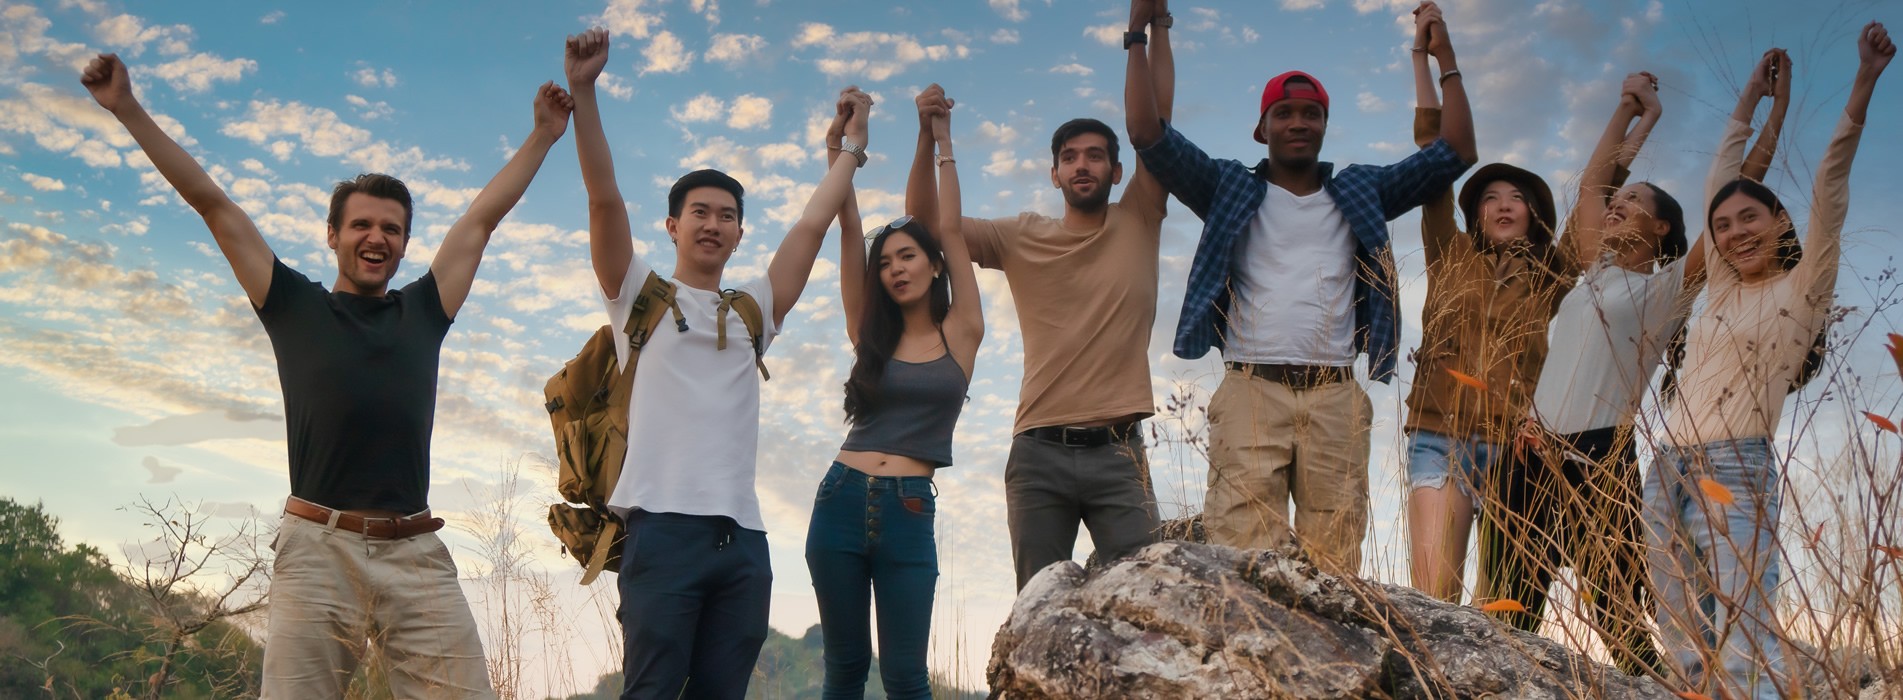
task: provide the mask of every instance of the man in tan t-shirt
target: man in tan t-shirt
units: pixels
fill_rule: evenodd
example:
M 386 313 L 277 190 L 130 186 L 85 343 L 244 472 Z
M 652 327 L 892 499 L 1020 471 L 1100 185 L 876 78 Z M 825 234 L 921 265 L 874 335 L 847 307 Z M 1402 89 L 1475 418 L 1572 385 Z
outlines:
M 1012 447 L 1005 470 L 1008 519 L 1018 588 L 1046 565 L 1070 559 L 1080 520 L 1103 560 L 1124 554 L 1151 542 L 1159 520 L 1139 424 L 1155 412 L 1146 346 L 1156 311 L 1160 230 L 1168 195 L 1140 163 L 1122 197 L 1112 204 L 1109 189 L 1123 179 L 1116 132 L 1096 119 L 1075 119 L 1060 126 L 1052 138 L 1052 184 L 1063 192 L 1066 207 L 1061 220 L 1030 212 L 996 220 L 966 219 L 963 229 L 975 263 L 1004 272 L 1012 291 L 1023 337 L 1025 363 Z M 1173 64 L 1165 33 L 1172 20 L 1161 2 L 1152 16 L 1134 19 L 1154 26 L 1155 38 L 1148 51 L 1157 86 L 1173 86 Z M 1172 87 L 1159 87 L 1159 102 L 1167 114 Z

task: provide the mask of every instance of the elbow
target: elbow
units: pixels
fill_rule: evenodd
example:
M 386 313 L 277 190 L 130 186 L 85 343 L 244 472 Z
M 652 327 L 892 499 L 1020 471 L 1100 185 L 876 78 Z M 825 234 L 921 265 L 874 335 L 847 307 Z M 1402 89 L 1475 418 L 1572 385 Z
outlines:
M 595 196 L 591 195 L 588 199 L 588 213 L 591 218 L 603 216 L 611 216 L 617 213 L 625 214 L 626 210 L 625 203 L 620 200 L 618 196 Z

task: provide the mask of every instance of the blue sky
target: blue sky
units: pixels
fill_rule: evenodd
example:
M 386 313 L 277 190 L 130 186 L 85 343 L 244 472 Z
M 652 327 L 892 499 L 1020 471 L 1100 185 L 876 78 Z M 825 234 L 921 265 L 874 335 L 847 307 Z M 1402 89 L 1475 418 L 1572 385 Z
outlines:
M 122 506 L 142 496 L 186 499 L 229 521 L 276 512 L 286 491 L 282 412 L 269 344 L 201 223 L 156 176 L 123 131 L 77 84 L 78 69 L 94 51 L 117 50 L 132 67 L 139 98 L 252 214 L 281 258 L 318 280 L 334 279 L 334 261 L 322 244 L 324 196 L 335 179 L 381 169 L 408 180 L 419 197 L 414 239 L 399 284 L 422 274 L 442 233 L 528 130 L 534 87 L 561 76 L 561 38 L 597 22 L 615 32 L 602 109 L 642 253 L 659 251 L 666 184 L 696 166 L 727 168 L 748 186 L 748 232 L 729 279 L 758 275 L 821 173 L 820 138 L 834 92 L 855 82 L 877 98 L 869 165 L 857 181 L 869 221 L 895 216 L 914 126 L 909 98 L 932 81 L 959 101 L 953 118 L 969 215 L 1061 211 L 1048 177 L 1048 132 L 1069 117 L 1096 116 L 1121 129 L 1123 3 L 1058 0 L 797 3 L 786 0 L 626 0 L 526 3 L 142 3 L 76 0 L 0 6 L 0 443 L 0 495 L 45 502 L 72 538 L 115 550 L 151 536 Z M 1855 63 L 1853 32 L 1872 17 L 1903 25 L 1883 3 L 1688 2 L 1451 0 L 1445 10 L 1474 102 L 1482 161 L 1508 160 L 1546 175 L 1563 201 L 1629 70 L 1658 73 L 1667 114 L 1634 171 L 1691 202 L 1738 85 L 1764 47 L 1786 46 L 1796 59 L 1796 101 L 1771 183 L 1799 213 L 1808 209 L 1809 172 L 1841 107 Z M 506 464 L 521 463 L 522 522 L 540 569 L 566 591 L 574 574 L 539 524 L 550 475 L 533 455 L 550 451 L 538 390 L 603 317 L 586 258 L 585 209 L 571 139 L 564 137 L 524 199 L 495 235 L 475 288 L 443 350 L 432 501 L 453 518 L 490 503 Z M 1212 154 L 1254 161 L 1263 151 L 1249 136 L 1263 79 L 1291 67 L 1315 73 L 1335 98 L 1325 158 L 1340 162 L 1390 162 L 1411 150 L 1406 0 L 1173 2 L 1178 68 L 1177 125 Z M 974 682 L 1012 593 L 1001 478 L 1022 358 L 1014 313 L 1001 275 L 981 274 L 990 329 L 955 446 L 958 465 L 940 476 L 941 587 L 934 664 Z M 850 358 L 839 319 L 835 243 L 828 244 L 805 296 L 767 360 L 759 486 L 777 570 L 773 624 L 796 636 L 817 619 L 801 550 L 812 490 L 844 432 L 837 405 Z M 1876 302 L 1897 283 L 1873 280 L 1895 263 L 1899 179 L 1899 86 L 1880 84 L 1855 174 L 1839 303 L 1854 308 L 1841 328 L 1897 329 L 1899 312 Z M 1787 444 L 1826 463 L 1863 424 L 1848 407 L 1895 415 L 1900 391 L 1872 333 L 1836 353 L 1833 367 L 1862 378 L 1851 389 L 1798 398 L 1805 438 Z M 1206 398 L 1220 372 L 1215 357 L 1183 362 L 1167 355 L 1197 220 L 1176 204 L 1166 225 L 1158 319 L 1149 343 L 1159 404 L 1186 385 Z M 1375 385 L 1373 571 L 1386 580 L 1405 580 L 1397 453 L 1407 364 L 1397 387 Z M 599 613 L 575 605 L 573 634 L 583 648 L 534 660 L 549 690 L 586 686 L 613 661 Z M 1203 469 L 1192 448 L 1164 446 L 1152 454 L 1166 516 L 1200 503 Z M 1416 216 L 1392 225 L 1405 284 L 1406 347 L 1415 346 L 1424 287 Z M 467 570 L 481 569 L 473 537 L 451 535 Z

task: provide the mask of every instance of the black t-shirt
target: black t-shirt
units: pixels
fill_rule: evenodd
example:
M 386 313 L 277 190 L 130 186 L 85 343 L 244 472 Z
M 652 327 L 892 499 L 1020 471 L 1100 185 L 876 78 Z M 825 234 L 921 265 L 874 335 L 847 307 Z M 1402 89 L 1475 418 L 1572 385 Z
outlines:
M 429 459 L 440 350 L 452 321 L 444 312 L 433 272 L 379 299 L 329 290 L 276 260 L 265 304 L 256 310 L 275 350 L 286 413 L 292 495 L 315 503 L 339 509 L 380 509 L 411 513 L 427 508 Z

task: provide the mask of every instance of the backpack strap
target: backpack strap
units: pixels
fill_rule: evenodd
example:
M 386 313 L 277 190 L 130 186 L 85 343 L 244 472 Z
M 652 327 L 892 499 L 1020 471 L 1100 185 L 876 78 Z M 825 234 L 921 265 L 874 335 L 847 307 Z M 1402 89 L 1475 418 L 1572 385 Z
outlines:
M 756 367 L 764 380 L 770 380 L 770 375 L 764 364 L 763 355 L 764 320 L 761 308 L 752 296 L 739 290 L 728 289 L 722 291 L 717 310 L 717 350 L 724 350 L 726 346 L 726 315 L 731 308 L 737 310 L 748 333 L 754 356 Z
M 625 539 L 625 530 L 620 518 L 614 516 L 610 513 L 603 512 L 604 525 L 597 539 L 590 559 L 585 568 L 579 585 L 588 586 L 604 571 L 611 552 L 620 548 L 620 540 Z M 620 465 L 609 467 L 608 473 L 618 477 Z

